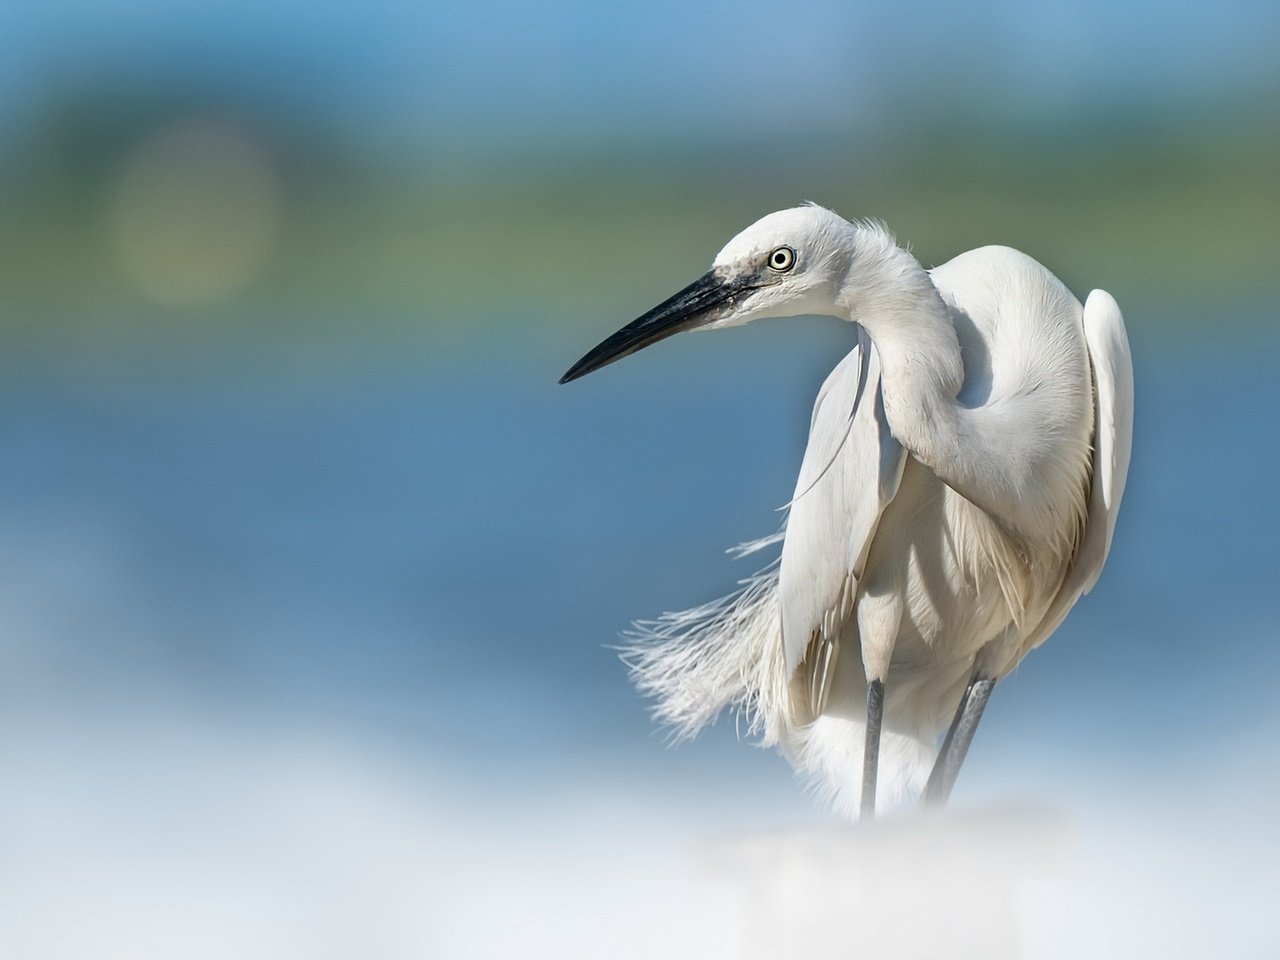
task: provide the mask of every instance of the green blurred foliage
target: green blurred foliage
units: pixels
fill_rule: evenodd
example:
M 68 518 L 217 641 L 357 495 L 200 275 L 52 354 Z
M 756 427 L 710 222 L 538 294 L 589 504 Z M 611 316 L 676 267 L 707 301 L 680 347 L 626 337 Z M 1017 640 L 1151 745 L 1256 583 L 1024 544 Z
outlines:
M 41 114 L 5 147 L 0 163 L 0 298 L 5 326 L 38 337 L 67 338 L 89 330 L 127 337 L 166 327 L 221 336 L 246 329 L 296 335 L 360 326 L 364 332 L 456 337 L 529 320 L 560 325 L 625 319 L 702 270 L 729 235 L 772 209 L 812 199 L 851 217 L 880 217 L 929 265 L 963 250 L 990 242 L 1017 246 L 1041 259 L 1081 294 L 1098 285 L 1151 311 L 1133 316 L 1135 325 L 1157 323 L 1160 304 L 1258 303 L 1277 287 L 1276 218 L 1280 211 L 1280 129 L 1265 102 L 1178 116 L 1140 113 L 964 122 L 919 110 L 884 130 L 800 141 L 650 143 L 603 141 L 463 149 L 456 143 L 375 152 L 283 110 L 99 92 L 70 98 Z M 247 285 L 217 300 L 178 307 L 148 303 L 119 271 L 111 251 L 108 211 L 122 166 L 137 143 L 176 117 L 227 115 L 260 142 L 282 185 L 280 234 L 272 257 Z

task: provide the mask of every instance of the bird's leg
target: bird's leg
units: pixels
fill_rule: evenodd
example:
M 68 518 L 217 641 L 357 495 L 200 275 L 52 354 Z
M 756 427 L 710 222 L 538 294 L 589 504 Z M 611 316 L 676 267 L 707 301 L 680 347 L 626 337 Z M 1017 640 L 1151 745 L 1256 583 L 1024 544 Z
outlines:
M 857 616 L 864 675 L 867 679 L 867 707 L 860 817 L 867 820 L 875 817 L 878 766 L 885 701 L 885 684 L 891 665 L 894 646 L 902 614 L 902 603 L 894 591 L 880 591 L 860 594 L 857 606 Z
M 861 818 L 868 820 L 874 818 L 875 808 L 879 752 L 883 714 L 884 696 L 884 681 L 879 679 L 874 679 L 869 682 L 867 690 L 867 715 L 861 800 Z
M 926 785 L 923 799 L 926 804 L 936 806 L 945 806 L 975 733 L 996 680 L 975 672 L 965 690 L 952 723 L 947 733 Z

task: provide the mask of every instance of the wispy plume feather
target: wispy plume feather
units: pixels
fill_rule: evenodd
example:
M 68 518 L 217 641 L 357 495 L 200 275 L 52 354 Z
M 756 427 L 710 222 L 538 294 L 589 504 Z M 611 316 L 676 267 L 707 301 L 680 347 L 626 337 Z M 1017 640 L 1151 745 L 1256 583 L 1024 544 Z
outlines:
M 733 708 L 746 719 L 749 733 L 762 736 L 764 745 L 776 744 L 785 707 L 785 672 L 783 668 L 778 599 L 778 565 L 776 561 L 760 573 L 740 582 L 740 589 L 731 595 L 686 611 L 663 614 L 658 620 L 637 622 L 619 649 L 639 690 L 657 701 L 652 711 L 657 721 L 671 728 L 673 741 L 689 740 L 727 708 Z M 763 540 L 742 546 L 762 549 Z

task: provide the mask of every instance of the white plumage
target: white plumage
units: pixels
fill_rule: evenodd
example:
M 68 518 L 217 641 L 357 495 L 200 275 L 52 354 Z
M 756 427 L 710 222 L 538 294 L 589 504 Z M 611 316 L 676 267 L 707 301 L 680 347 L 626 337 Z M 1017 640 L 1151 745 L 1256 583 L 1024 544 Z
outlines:
M 877 224 L 851 223 L 820 207 L 806 206 L 769 215 L 730 241 L 707 276 L 602 343 L 565 376 L 570 380 L 681 329 L 731 326 L 764 316 L 828 313 L 858 323 L 858 343 L 825 381 L 814 406 L 809 440 L 789 510 L 780 561 L 724 601 L 641 625 L 626 653 L 640 688 L 657 698 L 657 716 L 689 736 L 731 704 L 743 708 L 766 744 L 775 744 L 843 814 L 856 815 L 864 777 L 875 799 L 875 756 L 864 773 L 864 743 L 879 744 L 880 800 L 898 803 L 921 793 L 949 721 L 974 681 L 999 681 L 1056 628 L 1078 597 L 1095 583 L 1108 553 L 1127 471 L 1132 427 L 1132 365 L 1121 313 L 1110 295 L 1095 290 L 1084 307 L 1044 266 L 1008 247 L 981 247 L 928 272 Z M 872 680 L 883 684 L 883 729 L 876 735 L 881 714 L 867 694 Z

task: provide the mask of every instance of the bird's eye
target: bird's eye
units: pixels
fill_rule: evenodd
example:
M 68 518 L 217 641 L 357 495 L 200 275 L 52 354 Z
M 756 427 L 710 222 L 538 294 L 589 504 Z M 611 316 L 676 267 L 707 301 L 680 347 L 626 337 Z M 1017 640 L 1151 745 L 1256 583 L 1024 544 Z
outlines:
M 785 272 L 790 270 L 794 266 L 795 260 L 795 253 L 792 248 L 785 246 L 781 246 L 772 251 L 768 258 L 768 264 L 771 269 L 780 272 Z

